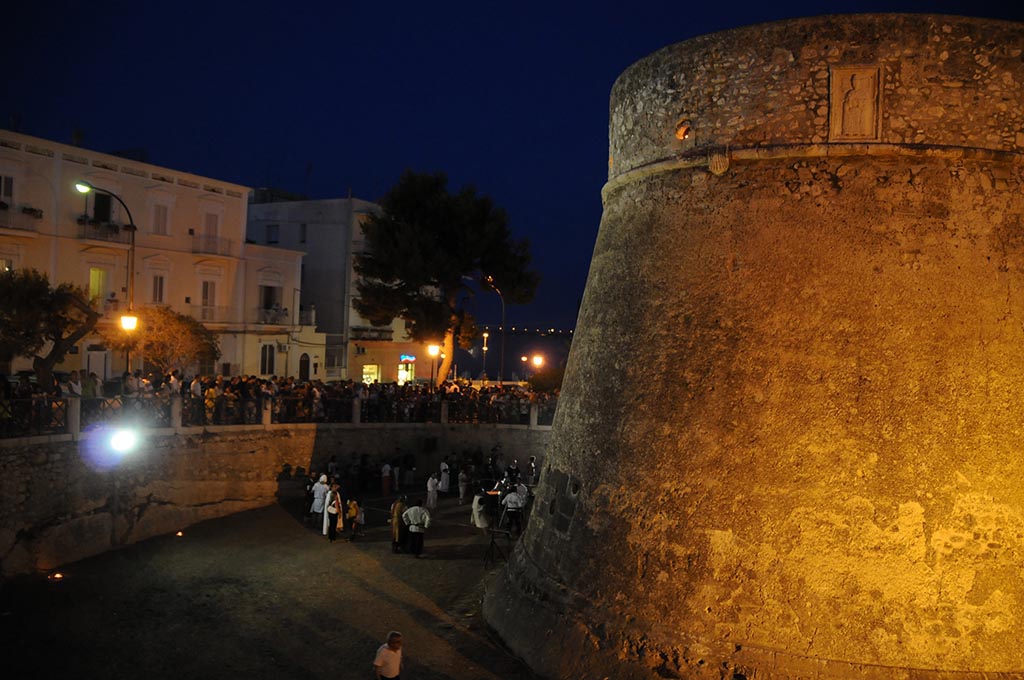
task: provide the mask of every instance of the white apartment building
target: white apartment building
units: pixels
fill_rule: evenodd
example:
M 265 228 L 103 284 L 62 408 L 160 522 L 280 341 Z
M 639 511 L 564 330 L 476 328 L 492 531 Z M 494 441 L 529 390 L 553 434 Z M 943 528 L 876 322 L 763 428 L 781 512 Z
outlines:
M 326 335 L 326 375 L 330 379 L 403 383 L 430 377 L 430 360 L 425 347 L 409 340 L 404 321 L 397 319 L 389 326 L 375 328 L 355 310 L 353 303 L 356 294 L 353 256 L 365 250 L 364 239 L 360 225 L 370 215 L 381 210 L 377 204 L 354 198 L 314 200 L 288 200 L 265 190 L 257 190 L 249 207 L 247 236 L 251 242 L 305 251 L 301 281 L 301 303 L 304 310 L 315 310 L 317 330 Z
M 216 365 L 181 368 L 187 372 L 323 377 L 324 336 L 315 332 L 312 313 L 301 314 L 298 305 L 303 252 L 245 242 L 249 188 L 0 129 L 0 268 L 35 268 L 47 274 L 52 284 L 70 282 L 83 287 L 104 315 L 101 326 L 114 324 L 126 306 L 131 287 L 135 306 L 164 305 L 195 318 L 219 336 L 222 355 Z M 84 340 L 58 369 L 85 369 L 109 379 L 126 370 L 125 357 L 105 348 L 99 334 Z M 100 190 L 81 195 L 74 187 L 81 179 L 120 198 L 128 208 Z M 19 356 L 7 370 L 31 368 L 31 359 Z M 134 269 L 134 287 L 128 286 L 129 268 Z M 129 223 L 136 225 L 133 247 Z M 128 259 L 134 246 L 134 266 Z M 136 359 L 130 369 L 142 368 Z

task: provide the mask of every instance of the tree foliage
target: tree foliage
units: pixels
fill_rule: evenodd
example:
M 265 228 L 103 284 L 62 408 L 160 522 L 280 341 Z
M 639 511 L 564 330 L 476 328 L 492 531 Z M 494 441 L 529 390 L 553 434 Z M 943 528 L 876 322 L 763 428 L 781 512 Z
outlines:
M 383 214 L 371 216 L 363 227 L 368 251 L 355 257 L 355 268 L 358 275 L 355 309 L 374 325 L 389 325 L 396 317 L 405 320 L 413 341 L 440 343 L 446 355 L 437 376 L 446 375 L 454 355 L 454 341 L 467 348 L 477 335 L 475 320 L 463 303 L 478 290 L 500 289 L 506 304 L 523 304 L 533 299 L 540 276 L 530 268 L 529 241 L 512 239 L 506 213 L 487 196 L 478 195 L 473 187 L 465 187 L 455 194 L 449 193 L 445 174 L 422 174 L 406 171 L 380 202 Z
M 53 288 L 46 275 L 34 269 L 22 269 L 0 272 L 0 344 L 0 353 L 8 357 L 33 356 L 33 367 L 41 384 L 48 384 L 54 367 L 61 362 L 74 345 L 94 329 L 101 315 L 90 303 L 86 291 L 69 283 L 62 283 Z
M 137 310 L 140 326 L 131 332 L 118 328 L 107 331 L 103 336 L 109 348 L 131 352 L 157 367 L 163 373 L 169 373 L 173 368 L 184 369 L 194 365 L 201 360 L 217 360 L 221 355 L 217 336 L 192 317 L 179 313 L 166 306 L 150 306 Z

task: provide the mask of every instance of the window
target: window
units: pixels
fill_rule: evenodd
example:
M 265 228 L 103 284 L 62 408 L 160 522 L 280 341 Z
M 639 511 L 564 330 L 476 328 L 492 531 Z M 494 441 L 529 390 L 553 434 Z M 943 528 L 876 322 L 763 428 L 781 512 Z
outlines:
M 272 286 L 260 285 L 259 290 L 260 307 L 263 323 L 282 323 L 286 321 L 285 311 L 282 307 L 283 293 L 283 288 L 276 286 Z
M 164 302 L 164 290 L 165 280 L 163 275 L 153 275 L 152 298 L 151 302 L 161 304 Z
M 219 232 L 219 216 L 214 213 L 205 213 L 204 222 L 204 235 L 210 239 L 217 239 Z
M 262 375 L 273 375 L 275 372 L 275 347 L 271 344 L 263 344 L 261 350 L 260 371 Z
M 307 223 L 300 223 L 299 228 L 299 242 L 305 244 L 307 239 Z
M 89 271 L 89 296 L 91 300 L 105 300 L 107 295 L 107 270 L 97 267 L 91 267 Z
M 214 359 L 210 357 L 205 357 L 207 358 L 200 359 L 198 363 L 198 375 L 210 376 L 214 375 L 215 368 Z
M 216 309 L 216 286 L 214 281 L 202 281 L 201 307 L 201 320 L 214 320 Z
M 10 176 L 0 175 L 0 200 L 9 207 L 13 207 L 13 187 L 14 179 Z
M 362 366 L 362 383 L 371 384 L 380 380 L 380 366 L 375 364 L 367 364 Z
M 277 244 L 279 241 L 279 224 L 266 224 L 266 244 Z
M 153 208 L 152 233 L 159 235 L 167 235 L 168 231 L 168 206 L 161 204 L 155 204 Z
M 110 222 L 112 218 L 112 199 L 110 195 L 93 191 L 89 193 L 93 198 L 93 217 L 100 222 Z

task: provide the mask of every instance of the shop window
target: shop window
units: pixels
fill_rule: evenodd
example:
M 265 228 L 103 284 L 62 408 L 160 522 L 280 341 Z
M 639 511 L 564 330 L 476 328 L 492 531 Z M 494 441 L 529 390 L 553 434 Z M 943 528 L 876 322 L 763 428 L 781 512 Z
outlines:
M 371 384 L 380 380 L 380 366 L 376 364 L 366 364 L 362 366 L 362 383 Z

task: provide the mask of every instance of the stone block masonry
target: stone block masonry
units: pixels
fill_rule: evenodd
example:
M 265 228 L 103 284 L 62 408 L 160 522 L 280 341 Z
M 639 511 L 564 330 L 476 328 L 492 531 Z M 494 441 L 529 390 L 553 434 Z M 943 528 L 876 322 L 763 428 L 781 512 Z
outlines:
M 394 453 L 396 446 L 416 454 L 421 481 L 425 483 L 426 471 L 436 470 L 443 455 L 480 447 L 486 452 L 499 442 L 507 456 L 524 461 L 532 454 L 543 462 L 549 429 L 520 426 L 416 424 L 404 425 L 353 425 L 298 424 L 284 425 L 143 430 L 139 448 L 114 464 L 103 432 L 86 432 L 76 439 L 69 435 L 0 441 L 0 579 L 53 567 L 154 536 L 180 530 L 190 524 L 274 503 L 283 497 L 302 497 L 303 479 L 295 475 L 299 468 L 324 470 L 331 455 L 346 463 L 351 453 L 369 454 L 374 461 Z
M 485 599 L 485 615 L 507 643 L 547 677 L 762 679 L 1019 678 L 1024 670 L 1024 407 L 1024 59 L 1024 24 L 946 16 L 865 14 L 784 21 L 703 36 L 658 51 L 629 68 L 613 86 L 610 111 L 610 168 L 602 218 L 541 484 L 528 531 Z

